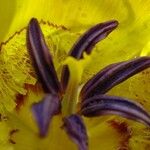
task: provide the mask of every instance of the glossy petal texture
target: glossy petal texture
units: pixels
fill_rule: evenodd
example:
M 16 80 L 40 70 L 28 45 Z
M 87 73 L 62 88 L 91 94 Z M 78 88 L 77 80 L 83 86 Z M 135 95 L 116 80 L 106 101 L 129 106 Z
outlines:
M 103 115 L 110 114 L 116 114 L 133 120 L 141 122 L 149 126 L 150 126 L 150 116 L 142 106 L 142 105 L 139 104 L 133 101 L 119 97 L 104 95 L 98 95 L 85 100 L 82 104 L 81 109 L 81 114 L 85 115 L 83 116 L 91 117 Z
M 63 122 L 64 120 L 64 123 L 63 128 L 65 129 L 67 133 L 74 142 L 78 145 L 78 149 L 81 150 L 87 150 L 88 148 L 88 139 L 86 130 L 85 126 L 81 117 L 77 115 L 71 115 L 71 116 L 64 118 Z
M 95 44 L 104 39 L 118 26 L 118 22 L 115 20 L 111 21 L 105 22 L 104 23 L 100 23 L 92 27 L 83 34 L 73 46 L 70 51 L 69 54 L 69 56 L 71 56 L 77 59 L 81 59 L 83 57 L 83 53 L 86 52 L 88 54 L 90 54 L 92 49 L 95 45 Z M 64 66 L 62 72 L 61 82 L 64 90 L 65 89 L 66 89 L 69 77 L 69 70 L 67 66 Z
M 51 121 L 52 117 L 58 113 L 59 111 L 60 113 L 60 101 L 58 97 L 59 96 L 48 94 L 50 95 L 45 96 L 44 99 L 43 99 L 39 102 L 32 105 L 32 111 L 37 122 L 39 128 L 40 134 L 41 136 L 45 136 L 48 132 L 48 128 Z
M 133 60 L 120 63 L 116 64 L 113 64 L 105 68 L 101 71 L 98 73 L 86 83 L 82 89 L 80 94 L 82 99 L 85 99 L 92 96 L 99 94 L 103 94 L 105 93 L 118 84 L 122 82 L 132 76 L 140 72 L 149 67 L 150 67 L 150 57 L 141 57 L 139 58 L 133 59 Z
M 49 54 L 49 50 L 45 42 L 44 37 L 42 33 L 39 25 L 37 20 L 33 18 L 30 22 L 29 25 L 27 32 L 27 44 L 28 50 L 30 55 L 35 69 L 38 77 L 39 78 L 45 92 L 49 93 L 56 94 L 60 92 L 60 86 L 55 69 L 53 63 L 51 55 Z

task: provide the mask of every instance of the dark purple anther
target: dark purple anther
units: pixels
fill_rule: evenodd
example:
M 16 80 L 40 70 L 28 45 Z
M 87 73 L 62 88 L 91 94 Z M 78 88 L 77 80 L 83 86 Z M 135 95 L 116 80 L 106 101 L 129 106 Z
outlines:
M 83 87 L 81 91 L 80 96 L 82 100 L 86 99 L 95 95 L 104 94 L 110 90 L 112 88 L 118 84 L 124 81 L 130 77 L 140 72 L 149 67 L 150 67 L 150 57 L 141 57 L 129 61 L 123 62 L 117 64 L 113 64 L 108 66 L 98 73 L 87 82 Z
M 139 103 L 126 99 L 119 97 L 104 95 L 98 95 L 93 97 L 92 97 L 83 101 L 83 102 L 81 105 L 81 114 L 87 117 L 92 117 L 104 115 L 110 114 L 115 115 L 113 114 L 119 115 L 126 118 L 141 122 L 149 126 L 150 126 L 150 116 L 146 111 Z
M 49 52 L 49 50 L 45 42 L 44 37 L 40 28 L 39 24 L 37 20 L 33 18 L 31 20 L 27 29 L 27 45 L 28 51 L 31 57 L 32 62 L 38 77 L 42 85 L 45 92 L 48 93 L 56 94 L 60 93 L 61 90 L 59 81 L 58 80 L 57 76 L 53 63 L 52 58 Z
M 88 150 L 88 139 L 87 132 L 85 126 L 81 117 L 77 115 L 72 115 L 63 119 L 64 123 L 63 127 L 72 140 L 78 145 L 78 150 Z
M 101 40 L 102 40 L 108 36 L 110 32 L 111 33 L 118 25 L 118 22 L 115 20 L 111 20 L 113 21 L 103 22 L 105 23 L 100 23 L 91 28 L 82 35 L 74 45 L 70 51 L 69 54 L 69 56 L 71 56 L 77 59 L 81 59 L 83 55 L 83 52 L 87 52 L 85 53 L 90 54 L 92 49 L 95 45 L 97 43 Z M 69 77 L 69 70 L 67 66 L 64 66 L 63 70 L 62 71 L 61 81 L 64 92 L 66 88 L 68 83 Z
M 78 40 L 74 45 L 71 50 L 70 49 L 69 55 L 74 57 L 75 58 L 79 59 L 82 58 L 83 54 L 83 52 L 85 52 L 89 54 L 90 54 L 93 47 L 97 43 L 101 40 L 105 39 L 118 25 L 118 22 L 115 20 L 111 20 L 113 21 L 103 22 L 105 23 L 100 23 L 94 26 L 85 32 Z
M 80 93 L 80 96 L 82 96 L 82 99 L 88 90 L 89 92 L 89 90 L 93 84 L 97 82 L 98 78 L 99 79 L 108 72 L 108 71 L 117 66 L 122 63 L 116 63 L 114 64 L 108 65 L 108 66 L 104 68 L 91 79 L 87 82 L 86 83 L 83 87 Z
M 59 100 L 57 95 L 48 94 L 48 95 L 43 98 L 45 99 L 43 99 L 39 102 L 38 103 L 34 103 L 32 106 L 32 111 L 37 122 L 39 128 L 40 134 L 41 137 L 46 136 L 46 135 L 48 132 L 48 128 L 53 116 L 59 113 L 60 111 L 60 100 Z

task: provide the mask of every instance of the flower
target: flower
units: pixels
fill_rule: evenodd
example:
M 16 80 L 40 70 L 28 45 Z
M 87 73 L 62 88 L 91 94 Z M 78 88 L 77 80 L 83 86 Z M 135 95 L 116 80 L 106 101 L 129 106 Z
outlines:
M 116 97 L 115 95 L 131 99 L 135 99 L 143 102 L 148 111 L 148 103 L 140 99 L 143 95 L 141 91 L 135 88 L 139 87 L 140 79 L 147 82 L 149 73 L 147 70 L 123 84 L 113 89 L 109 92 L 112 96 L 104 95 L 106 91 L 127 78 L 132 75 L 147 68 L 149 63 L 149 57 L 144 57 L 133 59 L 130 61 L 124 61 L 139 55 L 143 47 L 142 55 L 148 54 L 148 45 L 144 46 L 148 41 L 148 25 L 143 34 L 136 32 L 141 28 L 147 25 L 148 17 L 143 18 L 143 21 L 137 25 L 135 24 L 134 11 L 130 6 L 132 6 L 131 2 L 117 2 L 112 4 L 119 4 L 125 6 L 131 17 L 128 16 L 126 21 L 121 21 L 126 17 L 118 19 L 120 23 L 120 32 L 117 30 L 114 34 L 109 36 L 109 40 L 106 40 L 96 47 L 90 55 L 82 54 L 83 59 L 77 60 L 71 57 L 65 58 L 71 46 L 80 35 L 79 30 L 83 30 L 87 24 L 82 24 L 82 19 L 73 28 L 73 21 L 70 21 L 71 32 L 67 27 L 57 25 L 42 21 L 40 23 L 49 47 L 54 58 L 55 69 L 52 63 L 51 58 L 47 59 L 40 59 L 39 63 L 35 57 L 34 47 L 38 48 L 38 43 L 36 38 L 41 38 L 40 34 L 33 29 L 40 30 L 34 23 L 29 25 L 28 47 L 37 75 L 40 80 L 41 86 L 36 80 L 36 75 L 30 62 L 29 56 L 26 50 L 25 39 L 26 29 L 23 29 L 10 38 L 1 48 L 1 90 L 1 99 L 6 99 L 1 104 L 1 116 L 2 120 L 1 125 L 2 134 L 1 141 L 1 149 L 62 149 L 62 142 L 67 142 L 64 149 L 77 148 L 64 132 L 66 130 L 71 139 L 77 143 L 80 148 L 86 148 L 87 140 L 87 136 L 85 126 L 86 125 L 90 142 L 90 149 L 98 149 L 105 145 L 106 149 L 121 149 L 130 148 L 137 149 L 142 138 L 143 145 L 141 146 L 144 150 L 147 145 L 148 128 L 140 124 L 116 117 L 102 117 L 99 119 L 86 119 L 82 120 L 79 115 L 92 116 L 96 116 L 101 114 L 101 107 L 107 104 L 108 108 L 104 113 L 110 113 L 109 109 L 113 107 L 110 102 L 116 102 L 117 113 L 127 115 L 126 117 L 139 120 L 149 125 L 149 116 L 142 107 L 135 103 L 124 98 Z M 16 25 L 20 29 L 19 17 L 17 13 L 14 20 L 19 21 L 14 21 L 15 25 L 12 24 L 6 38 L 14 29 Z M 81 103 L 78 107 L 79 112 L 78 115 L 71 115 L 76 112 L 74 108 L 79 93 L 79 89 L 81 90 L 80 99 Z M 69 65 L 64 68 L 62 79 L 63 90 L 59 87 L 58 80 L 61 74 L 61 67 L 64 65 Z M 104 85 L 108 85 L 103 88 L 101 95 L 91 98 L 93 94 L 98 94 L 95 87 Z M 44 87 L 50 82 L 45 81 L 44 85 L 42 80 L 45 75 L 50 75 L 51 83 L 48 87 Z M 42 65 L 44 60 L 47 66 L 43 73 L 40 72 L 38 65 Z M 122 42 L 118 36 L 121 32 L 125 34 L 127 42 Z M 145 40 L 141 43 L 135 35 L 140 35 L 145 36 Z M 60 107 L 58 99 L 62 99 L 62 114 L 59 113 Z M 119 56 L 123 53 L 118 48 L 126 48 L 123 52 L 124 56 L 114 58 L 111 56 Z M 112 65 L 105 68 L 92 78 L 95 73 L 108 64 Z M 48 133 L 48 126 L 52 116 L 58 113 L 60 114 L 55 116 L 50 124 L 50 128 Z M 97 80 L 106 70 L 106 74 L 102 81 Z M 133 49 L 131 54 L 124 53 L 132 48 L 137 48 L 139 51 Z M 127 114 L 127 105 L 132 110 L 130 115 Z M 102 134 L 106 135 L 107 139 L 98 139 Z M 80 135 L 76 131 L 80 126 L 82 130 Z M 59 128 L 62 124 L 61 118 L 63 118 L 64 124 L 63 129 Z M 59 140 L 60 144 L 59 146 L 52 140 Z M 89 21 L 90 24 L 97 23 L 97 19 L 93 19 L 93 23 Z M 111 81 L 116 74 L 119 78 Z M 54 22 L 58 24 L 59 20 L 51 19 Z M 137 14 L 138 18 L 143 13 L 142 11 Z M 35 56 L 42 57 L 43 52 L 40 52 L 41 56 L 38 54 Z M 106 1 L 103 6 L 110 6 Z M 132 22 L 129 29 L 126 25 Z M 49 66 L 50 68 L 47 74 L 45 72 Z M 146 83 L 143 88 L 148 90 Z M 117 41 L 121 42 L 115 46 L 114 45 Z M 130 83 L 131 91 L 127 88 Z M 101 53 L 99 47 L 102 48 L 103 53 Z M 103 49 L 108 49 L 104 54 Z M 43 91 L 42 87 L 47 94 L 47 97 Z M 22 25 L 28 19 L 24 19 Z M 133 46 L 135 42 L 138 42 L 136 46 Z M 44 53 L 48 57 L 49 57 L 49 53 Z M 119 108 L 125 108 L 124 112 Z M 107 74 L 108 68 L 111 72 Z M 110 59 L 106 59 L 108 54 Z M 122 62 L 118 64 L 114 64 L 116 62 Z M 68 74 L 68 69 L 70 72 L 70 77 Z M 50 117 L 45 117 L 48 113 Z M 41 137 L 38 136 L 39 130 Z M 62 24 L 66 26 L 67 22 Z M 98 59 L 101 54 L 101 60 Z M 124 69 L 128 72 L 125 74 Z M 57 78 L 55 70 L 57 70 Z M 32 113 L 30 107 L 30 106 L 32 106 Z M 125 45 L 130 45 L 129 48 Z M 52 106 L 53 109 L 48 109 Z M 102 82 L 106 80 L 105 84 Z M 60 139 L 57 138 L 59 134 Z M 72 101 L 69 100 L 73 97 Z M 38 102 L 41 98 L 42 101 Z M 109 131 L 109 136 L 108 133 L 105 131 Z M 138 95 L 134 94 L 138 92 Z M 74 54 L 69 55 L 74 56 Z
M 69 55 L 73 57 L 67 65 L 63 66 L 61 78 L 61 84 L 59 81 L 54 66 L 51 55 L 48 54 L 49 51 L 46 45 L 40 28 L 38 23 L 36 19 L 32 19 L 29 24 L 27 31 L 27 46 L 32 59 L 35 70 L 44 90 L 48 95 L 41 101 L 37 103 L 33 104 L 32 109 L 38 125 L 39 127 L 39 133 L 42 137 L 48 134 L 48 127 L 50 123 L 53 116 L 61 112 L 64 123 L 63 127 L 71 138 L 78 146 L 79 150 L 88 150 L 88 138 L 86 128 L 79 114 L 89 117 L 99 116 L 107 114 L 118 114 L 125 117 L 142 122 L 145 124 L 150 125 L 150 115 L 138 104 L 129 100 L 119 97 L 105 95 L 106 92 L 116 85 L 125 80 L 131 76 L 149 67 L 150 63 L 150 57 L 143 57 L 135 59 L 131 61 L 115 63 L 108 66 L 101 71 L 93 77 L 85 84 L 81 90 L 80 94 L 80 101 L 77 94 L 77 90 L 80 83 L 79 77 L 82 73 L 74 72 L 77 71 L 76 66 L 72 63 L 77 63 L 79 69 L 81 64 L 77 62 L 73 58 L 78 59 L 82 59 L 84 51 L 89 54 L 90 54 L 93 47 L 97 42 L 105 38 L 111 31 L 117 27 L 117 21 L 111 21 L 103 23 L 98 24 L 93 27 L 83 35 L 73 47 L 69 53 Z M 79 111 L 78 115 L 77 108 L 77 104 L 80 102 Z

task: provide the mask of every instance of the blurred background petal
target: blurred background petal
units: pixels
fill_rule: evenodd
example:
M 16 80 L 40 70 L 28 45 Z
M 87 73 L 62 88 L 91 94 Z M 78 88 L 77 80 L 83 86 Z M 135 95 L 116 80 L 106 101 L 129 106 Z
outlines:
M 138 1 L 132 0 L 112 0 L 108 1 L 98 0 L 57 0 L 58 1 L 52 0 L 12 0 L 11 2 L 7 0 L 3 1 L 0 1 L 1 14 L 5 14 L 1 19 L 1 27 L 2 25 L 8 30 L 9 30 L 7 35 L 5 38 L 12 34 L 19 29 L 27 25 L 31 17 L 36 17 L 39 19 L 48 20 L 56 24 L 62 24 L 72 29 L 78 30 L 83 27 L 91 26 L 91 25 L 105 20 L 116 19 L 121 23 L 121 26 L 128 27 L 134 22 L 141 19 L 148 18 L 150 10 L 148 9 L 150 4 L 148 0 L 143 1 L 139 0 Z M 5 29 L 3 28 L 1 28 L 1 32 Z

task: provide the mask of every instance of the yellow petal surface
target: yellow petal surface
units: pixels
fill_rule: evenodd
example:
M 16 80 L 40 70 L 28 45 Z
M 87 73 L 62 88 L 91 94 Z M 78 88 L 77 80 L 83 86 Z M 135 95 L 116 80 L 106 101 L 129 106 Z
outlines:
M 150 30 L 150 12 L 149 8 L 150 4 L 149 0 L 142 1 L 140 0 L 112 0 L 108 1 L 98 0 L 57 0 L 57 2 L 54 0 L 13 0 L 10 2 L 9 0 L 0 1 L 0 11 L 2 15 L 0 27 L 0 42 L 3 42 L 0 53 L 0 113 L 7 116 L 10 119 L 0 122 L 0 129 L 1 133 L 0 140 L 0 149 L 5 150 L 37 150 L 50 149 L 61 150 L 64 148 L 70 150 L 76 149 L 75 144 L 71 141 L 60 127 L 62 126 L 61 116 L 54 118 L 47 139 L 42 139 L 38 137 L 38 130 L 31 112 L 30 104 L 41 99 L 43 95 L 41 88 L 36 83 L 36 77 L 32 67 L 30 61 L 26 48 L 26 30 L 24 28 L 32 17 L 36 17 L 40 20 L 45 20 L 46 22 L 41 23 L 46 40 L 54 58 L 55 66 L 59 76 L 67 53 L 77 38 L 88 28 L 97 23 L 112 19 L 118 20 L 120 24 L 119 28 L 115 31 L 105 40 L 96 46 L 90 57 L 91 60 L 83 72 L 82 83 L 85 83 L 89 78 L 103 67 L 111 63 L 129 59 L 141 55 L 149 55 L 149 44 L 150 38 L 149 34 Z M 116 117 L 100 117 L 102 118 L 84 119 L 88 130 L 90 150 L 100 150 L 98 149 L 112 150 L 121 149 L 124 145 L 124 148 L 134 150 L 144 150 L 149 149 L 150 143 L 149 144 L 150 130 L 141 124 Z M 146 109 L 150 111 L 150 106 L 149 99 L 150 95 L 149 88 L 149 70 L 146 70 L 111 90 L 108 94 L 122 96 L 141 102 Z M 131 136 L 126 143 L 123 143 L 124 137 L 128 136 L 128 132 L 119 132 L 109 123 L 113 120 L 119 126 L 125 123 L 127 129 L 131 130 Z M 15 102 L 20 94 L 24 99 L 22 106 Z M 10 132 L 13 130 L 17 131 L 10 138 Z M 32 85 L 34 88 L 26 88 L 26 85 Z M 66 26 L 66 29 L 60 25 Z M 37 87 L 37 90 L 32 90 L 36 87 Z M 15 110 L 19 105 L 19 109 Z M 120 147 L 123 142 L 122 147 Z

